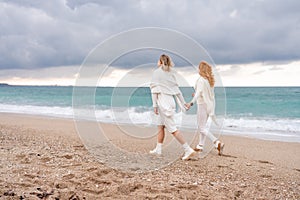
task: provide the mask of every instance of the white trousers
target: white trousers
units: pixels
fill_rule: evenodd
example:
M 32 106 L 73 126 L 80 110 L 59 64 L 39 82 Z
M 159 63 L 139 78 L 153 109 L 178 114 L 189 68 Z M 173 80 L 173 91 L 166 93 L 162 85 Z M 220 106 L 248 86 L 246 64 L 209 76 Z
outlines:
M 212 133 L 208 131 L 207 124 L 208 118 L 209 116 L 207 112 L 207 108 L 206 104 L 197 104 L 197 119 L 198 127 L 197 131 L 199 134 L 199 145 L 204 146 L 204 144 L 207 136 L 212 142 L 214 142 L 218 140 Z
M 160 94 L 158 96 L 158 104 L 159 112 L 158 125 L 164 125 L 169 133 L 173 133 L 173 132 L 177 131 L 177 129 L 175 121 L 175 110 L 176 106 L 175 103 L 174 98 L 172 95 Z

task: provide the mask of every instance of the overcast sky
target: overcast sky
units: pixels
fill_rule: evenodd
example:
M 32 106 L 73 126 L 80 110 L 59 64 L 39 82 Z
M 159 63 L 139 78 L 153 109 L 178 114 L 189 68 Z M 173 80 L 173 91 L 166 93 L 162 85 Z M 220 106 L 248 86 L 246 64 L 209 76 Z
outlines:
M 255 0 L 249 1 L 227 0 L 220 1 L 216 0 L 168 0 L 160 1 L 138 0 L 112 0 L 108 1 L 94 0 L 53 0 L 49 1 L 31 0 L 1 0 L 0 8 L 0 82 L 7 82 L 17 84 L 56 84 L 61 85 L 72 84 L 80 65 L 88 54 L 95 46 L 109 37 L 132 28 L 149 27 L 159 27 L 173 29 L 188 35 L 204 46 L 215 62 L 224 84 L 229 86 L 260 85 L 289 85 L 300 86 L 299 78 L 293 78 L 299 64 L 300 58 L 300 21 L 300 0 Z M 114 84 L 111 76 L 117 72 L 112 69 L 106 77 L 108 81 L 106 85 Z M 131 67 L 120 64 L 114 69 L 125 72 Z M 288 78 L 278 81 L 274 79 L 275 74 L 285 74 Z M 148 55 L 146 62 L 156 62 L 157 56 L 151 60 Z M 244 76 L 250 76 L 248 81 L 240 78 Z M 183 68 L 179 69 L 184 72 Z

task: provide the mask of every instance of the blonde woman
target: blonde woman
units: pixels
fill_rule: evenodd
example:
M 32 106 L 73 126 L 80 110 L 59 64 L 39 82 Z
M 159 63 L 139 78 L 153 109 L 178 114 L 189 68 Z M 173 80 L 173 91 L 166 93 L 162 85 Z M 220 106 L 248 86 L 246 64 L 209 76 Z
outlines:
M 187 144 L 179 131 L 176 126 L 175 121 L 175 112 L 176 104 L 175 106 L 174 96 L 181 108 L 185 109 L 185 101 L 179 88 L 176 79 L 175 74 L 172 68 L 172 62 L 169 56 L 162 54 L 158 62 L 158 69 L 155 70 L 153 74 L 152 79 L 150 86 L 152 96 L 152 100 L 155 114 L 159 116 L 159 123 L 158 128 L 157 143 L 156 148 L 150 151 L 151 154 L 162 154 L 162 146 L 164 139 L 165 135 L 164 128 L 174 136 L 180 144 L 182 144 L 184 151 L 184 155 L 181 160 L 187 160 L 194 155 L 195 155 L 195 151 Z
M 199 63 L 199 74 L 200 76 L 196 82 L 195 87 L 195 93 L 193 98 L 190 103 L 186 104 L 187 108 L 189 108 L 197 101 L 197 117 L 198 127 L 199 139 L 199 143 L 194 150 L 197 151 L 202 151 L 203 147 L 206 137 L 207 137 L 214 143 L 214 147 L 218 150 L 219 155 L 221 155 L 224 147 L 224 143 L 222 143 L 210 132 L 206 128 L 206 124 L 209 116 L 215 123 L 215 106 L 214 87 L 215 81 L 211 66 L 207 62 L 203 61 Z

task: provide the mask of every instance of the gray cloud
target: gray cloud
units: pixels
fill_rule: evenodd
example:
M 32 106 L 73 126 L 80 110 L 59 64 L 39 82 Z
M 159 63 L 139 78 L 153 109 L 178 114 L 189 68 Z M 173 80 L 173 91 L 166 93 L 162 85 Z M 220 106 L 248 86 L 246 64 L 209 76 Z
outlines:
M 277 0 L 255 0 L 247 2 L 228 0 L 223 2 L 217 1 L 183 1 L 179 0 L 157 1 L 135 0 L 126 1 L 116 0 L 111 1 L 81 0 L 71 0 L 67 1 L 61 0 L 44 1 L 24 0 L 5 0 L 0 3 L 0 69 L 11 68 L 32 68 L 67 65 L 79 65 L 90 50 L 105 39 L 112 35 L 131 28 L 150 26 L 174 29 L 190 35 L 206 48 L 217 64 L 226 64 L 260 62 L 287 62 L 300 59 L 298 47 L 300 46 L 300 15 L 297 8 L 300 8 L 300 1 L 296 0 L 281 1 Z M 126 58 L 121 65 L 128 66 L 136 63 Z M 148 62 L 155 62 L 157 58 Z
M 224 70 L 220 72 L 222 76 L 231 76 L 236 73 L 241 69 L 241 67 L 236 65 L 232 65 L 234 66 L 230 66 L 230 68 L 226 70 Z

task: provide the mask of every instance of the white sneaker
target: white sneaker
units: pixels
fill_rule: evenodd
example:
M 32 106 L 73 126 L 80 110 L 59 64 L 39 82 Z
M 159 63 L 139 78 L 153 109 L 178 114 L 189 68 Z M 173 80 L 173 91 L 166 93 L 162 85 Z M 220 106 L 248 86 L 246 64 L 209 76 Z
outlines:
M 151 154 L 155 154 L 160 155 L 162 154 L 162 151 L 157 149 L 158 148 L 156 148 L 152 150 L 151 149 L 149 153 Z
M 202 152 L 203 150 L 203 146 L 198 144 L 194 149 L 194 151 L 198 152 Z
M 188 160 L 197 153 L 191 148 L 190 148 L 186 151 L 185 152 L 185 153 L 183 157 L 182 156 L 182 160 Z

